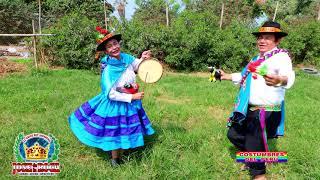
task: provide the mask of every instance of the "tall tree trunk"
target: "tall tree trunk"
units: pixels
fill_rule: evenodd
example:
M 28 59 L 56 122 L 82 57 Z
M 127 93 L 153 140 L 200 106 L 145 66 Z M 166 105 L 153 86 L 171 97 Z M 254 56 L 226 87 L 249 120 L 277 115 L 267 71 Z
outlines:
M 168 3 L 166 3 L 166 25 L 169 26 L 169 10 Z
M 221 13 L 220 22 L 220 30 L 222 27 L 223 20 L 224 8 L 224 3 L 222 3 Z
M 320 4 L 319 2 L 318 11 L 318 21 L 320 21 Z
M 277 2 L 275 12 L 273 17 L 273 21 L 275 21 L 276 16 L 279 4 L 278 0 Z
M 38 3 L 39 7 L 38 21 L 39 27 L 38 26 L 39 30 L 39 34 L 41 34 L 41 0 L 38 1 L 39 5 Z
M 104 2 L 104 16 L 105 24 L 105 28 L 106 30 L 108 26 L 107 21 L 107 16 L 106 7 L 106 3 L 104 0 L 103 4 Z

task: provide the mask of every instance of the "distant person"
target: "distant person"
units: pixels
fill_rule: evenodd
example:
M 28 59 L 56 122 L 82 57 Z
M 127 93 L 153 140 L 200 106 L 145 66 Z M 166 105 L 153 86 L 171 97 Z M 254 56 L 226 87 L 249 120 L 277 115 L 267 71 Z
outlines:
M 277 47 L 281 41 L 288 34 L 281 31 L 280 24 L 276 22 L 268 21 L 263 24 L 259 31 L 251 33 L 257 38 L 257 46 L 259 50 L 259 54 L 251 60 L 241 73 L 227 74 L 221 70 L 221 80 L 231 80 L 236 84 L 240 84 L 240 89 L 233 112 L 230 117 L 228 124 L 229 128 L 227 136 L 232 143 L 241 151 L 252 152 L 261 152 L 268 151 L 267 139 L 272 138 L 276 138 L 283 135 L 284 119 L 284 105 L 285 91 L 293 85 L 295 78 L 291 60 L 287 50 L 281 49 Z M 246 163 L 246 167 L 254 179 L 266 179 L 266 168 L 265 163 Z
M 107 54 L 101 60 L 102 73 L 101 74 L 101 93 L 83 104 L 69 117 L 69 122 L 71 129 L 77 138 L 83 143 L 89 146 L 99 148 L 105 151 L 111 151 L 111 165 L 115 167 L 119 165 L 121 161 L 120 156 L 121 151 L 126 149 L 139 147 L 144 145 L 143 135 L 153 135 L 154 131 L 148 118 L 142 106 L 142 100 L 144 96 L 144 92 L 139 92 L 139 85 L 135 83 L 136 78 L 135 71 L 137 71 L 139 64 L 144 60 L 149 59 L 151 55 L 151 51 L 146 51 L 142 53 L 141 59 L 137 59 L 131 55 L 121 52 L 120 48 L 121 35 L 111 33 L 104 29 L 97 27 L 97 29 L 101 34 L 98 42 L 97 51 L 103 51 Z

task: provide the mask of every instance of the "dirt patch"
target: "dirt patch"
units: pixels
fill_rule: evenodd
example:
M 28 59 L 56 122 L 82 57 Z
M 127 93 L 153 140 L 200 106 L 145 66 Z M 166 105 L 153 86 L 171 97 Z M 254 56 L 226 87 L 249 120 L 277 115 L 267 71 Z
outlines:
M 210 72 L 193 72 L 195 73 L 190 73 L 191 77 L 192 76 L 200 77 L 209 78 L 210 74 Z
M 184 124 L 185 128 L 189 131 L 196 127 L 202 126 L 205 122 L 204 122 L 203 118 L 195 117 L 189 117 Z
M 229 114 L 230 113 L 230 109 L 219 106 L 209 106 L 207 110 L 209 116 L 212 120 L 217 122 L 223 126 L 226 122 Z M 200 127 L 207 123 L 205 119 L 198 116 L 190 116 L 186 121 L 184 124 L 185 128 L 190 130 L 196 127 Z
M 174 72 L 168 71 L 170 72 L 166 72 L 166 74 L 173 75 L 177 75 L 182 76 L 180 75 L 187 76 L 199 77 L 204 78 L 209 78 L 210 74 L 210 72 L 200 72 L 184 73 Z
M 208 109 L 209 115 L 213 117 L 220 122 L 226 122 L 228 116 L 230 112 L 230 109 L 224 108 L 225 107 L 215 106 L 212 106 L 208 107 Z
M 0 57 L 0 76 L 3 76 L 9 73 L 18 72 L 22 72 L 26 71 L 27 68 L 26 65 L 19 63 L 8 61 L 6 58 Z
M 162 95 L 158 97 L 157 96 L 157 100 L 163 102 L 171 104 L 182 104 L 192 101 L 189 99 L 175 99 L 171 97 L 163 95 Z
M 77 156 L 77 159 L 81 161 L 87 161 L 91 159 L 91 157 L 87 155 L 83 154 L 81 154 Z

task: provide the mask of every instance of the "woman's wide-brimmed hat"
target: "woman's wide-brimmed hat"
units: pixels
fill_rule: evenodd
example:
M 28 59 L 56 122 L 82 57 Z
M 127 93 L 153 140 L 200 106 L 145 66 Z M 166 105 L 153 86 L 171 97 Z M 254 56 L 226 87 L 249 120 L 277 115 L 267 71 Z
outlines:
M 253 32 L 252 34 L 256 36 L 259 36 L 260 34 L 271 33 L 276 34 L 279 38 L 284 37 L 288 35 L 287 33 L 282 31 L 279 23 L 271 21 L 269 21 L 265 22 L 259 29 L 259 32 Z
M 96 41 L 97 41 L 97 51 L 105 51 L 105 46 L 108 41 L 112 39 L 117 39 L 115 40 L 120 41 L 121 39 L 121 34 L 115 34 L 105 29 L 103 29 L 99 26 L 97 26 L 96 29 L 100 34 L 99 35 Z

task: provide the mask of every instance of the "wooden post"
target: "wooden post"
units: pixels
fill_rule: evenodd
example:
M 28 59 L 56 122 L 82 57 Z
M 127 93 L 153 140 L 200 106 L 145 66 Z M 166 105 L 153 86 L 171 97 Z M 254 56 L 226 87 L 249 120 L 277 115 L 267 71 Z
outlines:
M 104 5 L 104 12 L 105 26 L 107 30 L 107 17 L 106 8 L 106 4 L 105 0 L 103 1 Z
M 316 20 L 320 21 L 320 4 L 319 2 L 318 11 L 318 19 Z
M 166 2 L 166 22 L 167 28 L 169 25 L 169 9 L 168 2 Z
M 36 36 L 33 36 L 33 41 L 34 53 L 34 57 L 35 67 L 38 68 L 37 61 L 37 57 L 36 42 Z M 32 20 L 33 34 L 35 34 L 35 29 L 34 20 Z
M 39 0 L 39 14 L 38 18 L 39 28 L 39 34 L 41 34 L 41 0 Z
M 240 19 L 239 16 L 239 0 L 236 0 L 236 16 L 238 20 Z
M 39 9 L 38 18 L 38 22 L 39 34 L 42 34 L 41 29 L 42 29 L 41 26 L 41 0 L 38 1 Z M 44 63 L 43 50 L 41 47 L 39 51 L 39 57 L 38 55 L 39 59 L 39 63 L 42 64 Z M 41 38 L 39 38 L 39 45 L 41 42 Z
M 279 4 L 279 1 L 277 1 L 275 12 L 273 17 L 273 21 L 275 21 L 276 16 Z
M 56 34 L 0 34 L 0 36 L 4 36 L 17 37 L 17 36 L 21 37 L 25 37 L 38 36 L 52 36 Z
M 224 8 L 224 3 L 222 3 L 221 13 L 220 22 L 220 30 L 222 27 L 223 20 Z
M 108 24 L 110 27 L 111 30 L 112 26 L 114 30 L 116 30 L 112 25 L 112 22 L 110 17 L 108 18 L 107 19 Z

